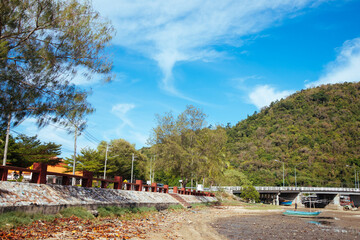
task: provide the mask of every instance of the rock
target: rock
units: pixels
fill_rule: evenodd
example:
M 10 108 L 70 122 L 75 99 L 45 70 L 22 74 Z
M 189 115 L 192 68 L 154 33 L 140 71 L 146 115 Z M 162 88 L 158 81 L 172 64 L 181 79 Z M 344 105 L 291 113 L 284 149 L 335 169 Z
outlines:
M 99 216 L 99 212 L 96 210 L 90 210 L 92 211 L 88 211 L 95 217 L 98 217 Z

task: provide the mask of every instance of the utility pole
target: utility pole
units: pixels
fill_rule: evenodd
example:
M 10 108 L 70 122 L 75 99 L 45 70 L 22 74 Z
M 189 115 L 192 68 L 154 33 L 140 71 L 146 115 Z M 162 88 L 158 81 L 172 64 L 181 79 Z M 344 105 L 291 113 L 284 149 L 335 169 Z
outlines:
M 77 133 L 77 127 L 75 124 L 75 129 L 74 144 L 74 149 L 73 164 L 73 175 L 75 175 L 76 161 L 76 149 Z M 74 186 L 76 183 L 76 179 L 74 176 L 72 179 L 72 185 Z
M 156 181 L 154 180 L 155 174 L 155 161 L 156 155 L 154 155 L 154 162 L 152 171 L 153 175 L 152 178 L 152 182 Z
M 152 182 L 152 171 L 151 173 L 152 167 L 152 156 L 150 159 L 150 185 Z
M 276 159 L 275 161 L 277 162 L 281 162 L 283 165 L 283 188 L 285 186 L 284 179 L 284 162 Z
M 3 163 L 3 164 L 1 165 L 6 166 L 7 157 L 8 147 L 9 138 L 10 132 L 11 119 L 12 115 L 13 114 L 9 113 L 8 120 L 7 128 L 6 133 L 6 137 L 4 150 Z
M 357 174 L 356 167 L 355 165 L 351 166 L 350 165 L 346 165 L 346 167 L 353 167 L 354 169 L 354 187 L 357 188 L 358 187 L 359 189 L 359 183 L 357 183 L 357 178 L 358 178 Z
M 109 148 L 108 143 L 106 147 L 105 161 L 104 170 L 104 174 L 103 178 L 106 179 L 106 169 L 107 165 L 108 151 L 108 146 Z
M 355 173 L 355 189 L 356 187 L 356 177 L 357 179 L 356 174 L 356 167 L 354 167 Z
M 298 163 L 300 164 L 295 165 L 294 169 L 295 167 L 295 187 L 297 187 L 297 181 L 296 168 L 298 165 L 302 164 L 302 162 Z
M 285 187 L 284 180 L 284 162 L 282 162 L 283 164 L 283 187 Z
M 132 153 L 132 160 L 131 173 L 131 183 L 133 183 L 133 169 L 134 157 L 134 153 Z

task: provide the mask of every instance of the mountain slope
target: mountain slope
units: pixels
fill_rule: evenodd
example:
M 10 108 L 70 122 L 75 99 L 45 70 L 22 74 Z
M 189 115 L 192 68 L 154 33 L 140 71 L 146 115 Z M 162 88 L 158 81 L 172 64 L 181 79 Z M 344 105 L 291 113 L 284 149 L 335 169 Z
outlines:
M 343 84 L 327 85 L 298 92 L 285 99 L 275 102 L 231 128 L 227 128 L 229 139 L 229 149 L 233 155 L 232 164 L 235 168 L 245 173 L 255 185 L 282 185 L 282 164 L 273 160 L 277 159 L 285 163 L 285 185 L 295 186 L 295 165 L 297 174 L 297 183 L 301 186 L 341 186 L 354 187 L 354 165 L 360 166 L 360 83 L 345 83 Z

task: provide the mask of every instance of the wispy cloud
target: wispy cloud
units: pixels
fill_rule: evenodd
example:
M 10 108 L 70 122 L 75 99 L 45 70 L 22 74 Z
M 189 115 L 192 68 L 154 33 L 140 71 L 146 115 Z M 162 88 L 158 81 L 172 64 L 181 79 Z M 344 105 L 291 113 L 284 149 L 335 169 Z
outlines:
M 149 136 L 142 133 L 138 131 L 130 131 L 130 137 L 129 141 L 132 142 L 139 143 L 139 145 L 145 145 Z
M 267 106 L 272 102 L 276 100 L 281 100 L 279 99 L 284 98 L 292 94 L 294 91 L 285 90 L 283 91 L 276 90 L 275 88 L 268 85 L 262 85 L 255 87 L 253 91 L 250 92 L 248 96 L 251 103 L 255 105 L 259 110 L 263 107 Z
M 314 0 L 259 0 L 255 1 L 249 0 L 226 0 L 220 1 L 198 0 L 189 1 L 185 0 L 163 1 L 159 0 L 149 1 L 135 0 L 131 1 L 123 0 L 95 0 L 93 6 L 112 21 L 117 31 L 114 43 L 123 47 L 135 50 L 157 62 L 163 74 L 163 78 L 160 82 L 160 87 L 170 94 L 183 98 L 187 98 L 176 89 L 172 71 L 177 62 L 198 60 L 207 61 L 223 56 L 224 54 L 215 50 L 215 46 L 222 43 L 239 47 L 242 42 L 242 37 L 257 33 L 290 15 L 298 12 L 307 7 L 313 7 Z
M 131 143 L 135 143 L 141 146 L 145 145 L 148 136 L 146 136 L 138 129 L 142 129 L 143 126 L 139 126 L 134 123 L 129 116 L 130 111 L 137 107 L 136 105 L 131 103 L 121 103 L 113 106 L 111 112 L 117 116 L 122 122 L 115 126 L 110 130 L 105 131 L 105 138 L 110 140 L 112 138 L 124 138 L 126 135 L 126 140 Z
M 335 61 L 330 63 L 327 67 L 324 74 L 316 81 L 311 83 L 306 84 L 306 88 L 319 86 L 325 84 L 330 84 L 346 82 L 355 82 L 360 81 L 360 38 L 354 38 L 356 39 L 349 40 L 345 42 L 342 47 L 338 49 L 338 55 Z
M 131 120 L 128 116 L 127 113 L 131 110 L 135 108 L 135 106 L 134 104 L 124 103 L 119 103 L 121 104 L 114 105 L 112 108 L 111 112 L 121 119 L 123 123 L 122 126 L 128 125 L 129 126 L 133 128 L 134 126 L 134 125 Z
M 249 76 L 245 76 L 231 79 L 230 82 L 230 83 L 234 89 L 235 88 L 239 90 L 248 91 L 249 89 L 248 85 L 249 85 L 250 82 L 255 81 L 261 79 L 262 79 L 262 77 L 257 75 L 251 75 Z

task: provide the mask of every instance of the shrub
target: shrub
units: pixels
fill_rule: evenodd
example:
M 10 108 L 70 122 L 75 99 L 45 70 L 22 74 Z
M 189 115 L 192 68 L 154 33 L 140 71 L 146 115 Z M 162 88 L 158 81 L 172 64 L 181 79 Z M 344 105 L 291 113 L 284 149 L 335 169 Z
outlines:
M 250 185 L 246 185 L 242 187 L 242 192 L 240 196 L 243 199 L 248 202 L 259 202 L 259 198 L 260 196 L 259 192 L 257 192 L 254 186 Z
M 75 216 L 79 218 L 86 219 L 92 219 L 95 217 L 86 209 L 82 207 L 69 207 L 71 208 L 66 208 L 60 211 L 60 215 L 61 213 L 62 217 L 66 217 L 64 218 L 68 217 Z
M 51 221 L 55 219 L 55 215 L 46 215 L 35 213 L 37 214 L 33 214 L 21 212 L 5 212 L 7 213 L 0 214 L 0 228 L 3 229 L 7 229 L 23 225 L 28 225 L 35 221 L 41 220 L 46 221 Z

